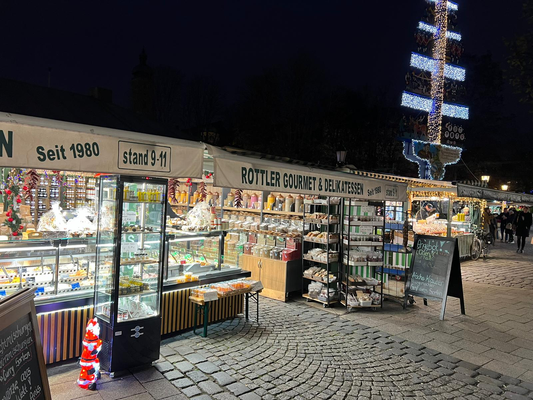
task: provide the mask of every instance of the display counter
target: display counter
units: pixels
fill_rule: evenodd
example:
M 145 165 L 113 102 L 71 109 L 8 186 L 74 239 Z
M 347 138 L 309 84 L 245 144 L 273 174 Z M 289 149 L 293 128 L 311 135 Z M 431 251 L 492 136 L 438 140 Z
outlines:
M 60 238 L 47 240 L 28 240 L 0 241 L 0 295 L 5 296 L 25 288 L 36 288 L 36 305 L 41 305 L 93 296 L 96 246 L 96 240 L 92 238 Z

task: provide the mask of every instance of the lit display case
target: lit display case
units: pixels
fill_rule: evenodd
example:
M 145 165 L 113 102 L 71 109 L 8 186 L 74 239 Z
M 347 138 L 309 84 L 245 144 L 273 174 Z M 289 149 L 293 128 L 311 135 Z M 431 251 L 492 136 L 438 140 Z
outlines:
M 162 280 L 164 245 L 163 237 L 165 224 L 166 180 L 123 176 L 107 176 L 100 179 L 100 211 L 98 217 L 98 225 L 95 294 L 94 308 L 96 317 L 101 321 L 102 328 L 103 349 L 100 355 L 103 368 L 112 372 L 119 371 L 138 365 L 147 364 L 158 359 L 160 342 Z
M 94 285 L 96 238 L 65 238 L 50 240 L 21 240 L 0 242 L 0 297 L 9 295 L 23 288 L 36 288 L 36 303 L 40 304 L 82 297 L 92 296 Z
M 166 238 L 166 253 L 165 278 L 164 283 L 165 287 L 169 287 L 173 285 L 178 285 L 177 288 L 187 287 L 191 287 L 203 284 L 216 282 L 225 279 L 236 279 L 242 271 L 239 267 L 223 262 L 222 251 L 224 247 L 224 233 L 221 231 L 212 231 L 210 232 L 185 232 L 168 234 Z

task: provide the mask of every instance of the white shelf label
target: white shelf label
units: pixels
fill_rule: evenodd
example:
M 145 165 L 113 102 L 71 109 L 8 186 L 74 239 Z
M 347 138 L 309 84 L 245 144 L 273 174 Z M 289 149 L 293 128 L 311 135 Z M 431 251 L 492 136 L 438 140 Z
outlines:
M 125 223 L 136 222 L 137 218 L 137 213 L 134 211 L 125 211 L 127 212 L 123 213 L 123 223 Z
M 123 242 L 122 244 L 121 251 L 124 252 L 137 252 L 138 248 L 138 243 L 136 242 Z

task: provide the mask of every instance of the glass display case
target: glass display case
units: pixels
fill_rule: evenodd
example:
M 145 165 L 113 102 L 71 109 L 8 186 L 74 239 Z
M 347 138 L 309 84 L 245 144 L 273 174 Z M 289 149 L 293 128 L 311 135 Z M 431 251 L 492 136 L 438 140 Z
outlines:
M 224 233 L 221 231 L 213 231 L 209 232 L 181 233 L 168 234 L 166 237 L 166 254 L 165 277 L 164 284 L 166 287 L 177 284 L 180 287 L 186 287 L 199 285 L 209 283 L 223 279 L 229 279 L 228 277 L 242 272 L 241 268 L 233 265 L 222 262 L 222 250 L 224 247 Z
M 9 295 L 23 288 L 36 288 L 36 305 L 49 302 L 81 297 L 92 296 L 94 284 L 96 238 L 65 238 L 50 240 L 23 240 L 0 242 L 0 297 Z
M 107 176 L 100 179 L 101 204 L 98 220 L 95 296 L 95 315 L 102 323 L 102 337 L 104 345 L 100 356 L 103 368 L 113 372 L 136 366 L 150 363 L 159 357 L 162 279 L 166 196 L 167 180 L 122 176 Z

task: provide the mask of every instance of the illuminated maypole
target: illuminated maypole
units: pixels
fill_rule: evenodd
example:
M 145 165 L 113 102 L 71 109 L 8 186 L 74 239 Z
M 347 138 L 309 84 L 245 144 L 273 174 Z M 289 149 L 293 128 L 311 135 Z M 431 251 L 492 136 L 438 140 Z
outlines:
M 462 148 L 457 146 L 464 142 L 463 127 L 455 119 L 468 119 L 468 107 L 454 103 L 456 99 L 465 91 L 461 83 L 465 80 L 465 69 L 446 61 L 457 62 L 462 54 L 461 35 L 448 29 L 450 25 L 454 26 L 458 4 L 447 0 L 426 0 L 429 4 L 426 20 L 420 22 L 415 36 L 418 46 L 418 51 L 411 54 L 411 72 L 406 75 L 407 90 L 402 94 L 402 105 L 418 112 L 415 116 L 404 116 L 400 131 L 404 145 L 404 154 L 408 160 L 419 163 L 419 176 L 428 179 L 443 179 L 446 165 L 456 163 L 460 159 Z M 445 143 L 442 143 L 443 125 L 445 126 Z M 450 119 L 445 122 L 444 117 Z
M 435 11 L 435 21 L 436 31 L 434 38 L 433 58 L 435 61 L 435 66 L 432 72 L 432 85 L 431 89 L 432 107 L 428 117 L 428 136 L 431 141 L 437 143 L 441 144 L 442 105 L 444 96 L 444 69 L 446 61 L 446 45 L 447 19 L 447 0 L 441 0 L 436 2 Z

